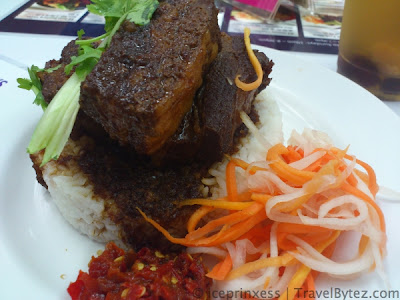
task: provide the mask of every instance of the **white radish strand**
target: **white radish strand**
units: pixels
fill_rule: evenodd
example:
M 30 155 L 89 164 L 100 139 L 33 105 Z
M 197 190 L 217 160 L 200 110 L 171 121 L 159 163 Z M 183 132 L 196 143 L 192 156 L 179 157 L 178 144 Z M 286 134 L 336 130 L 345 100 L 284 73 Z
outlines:
M 275 174 L 269 171 L 259 171 L 252 175 L 248 175 L 247 181 L 248 183 L 248 188 L 255 191 L 260 190 L 266 190 L 271 193 L 273 192 L 273 186 L 275 186 L 282 192 L 286 194 L 295 192 L 299 190 L 298 188 L 294 188 L 289 185 L 283 181 Z
M 374 242 L 371 242 L 371 247 L 375 262 L 376 267 L 378 274 L 381 278 L 385 284 L 387 289 L 389 290 L 390 288 L 390 284 L 386 273 L 383 266 L 382 257 L 378 243 Z
M 265 138 L 260 132 L 256 126 L 252 121 L 248 115 L 243 111 L 242 112 L 241 110 L 240 115 L 242 121 L 249 130 L 252 135 L 256 138 L 261 145 L 265 147 L 264 149 L 268 149 L 272 146 Z
M 366 183 L 362 180 L 361 180 L 359 176 L 354 172 L 355 173 L 353 173 L 358 182 L 356 187 L 362 192 L 368 196 L 369 198 L 374 199 L 374 197 L 369 189 L 369 188 Z
M 303 196 L 306 194 L 303 188 L 301 188 L 294 192 L 289 194 L 285 194 L 272 197 L 266 204 L 265 209 L 266 207 L 266 211 L 268 217 L 273 207 L 280 203 L 285 203 L 294 200 Z
M 321 272 L 336 275 L 346 275 L 355 274 L 361 272 L 368 271 L 374 263 L 374 258 L 371 247 L 370 242 L 363 254 L 359 257 L 353 260 L 346 262 L 341 263 L 335 262 L 329 259 L 329 261 L 318 259 L 308 255 L 304 255 L 297 253 L 293 251 L 289 251 L 289 253 L 302 263 L 312 269 Z
M 190 254 L 206 254 L 218 257 L 218 258 L 222 258 L 226 257 L 227 253 L 228 252 L 217 247 L 188 247 L 186 251 Z
M 322 157 L 326 154 L 326 151 L 317 151 L 297 161 L 290 163 L 289 166 L 299 170 L 302 170 L 308 167 L 313 163 Z
M 379 186 L 379 190 L 377 196 L 378 199 L 389 202 L 400 202 L 400 192 L 396 191 L 384 186 Z
M 300 246 L 298 249 L 301 253 L 301 251 L 304 252 L 299 254 L 306 254 L 316 259 L 319 259 L 326 262 L 330 262 L 330 260 L 319 252 L 312 246 L 305 241 L 293 235 L 288 235 L 286 238 L 291 241 Z

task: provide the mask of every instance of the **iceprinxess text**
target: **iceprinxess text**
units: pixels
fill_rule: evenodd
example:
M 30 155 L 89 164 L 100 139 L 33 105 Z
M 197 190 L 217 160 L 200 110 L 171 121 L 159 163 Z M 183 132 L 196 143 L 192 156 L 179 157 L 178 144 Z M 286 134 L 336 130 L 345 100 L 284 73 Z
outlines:
M 5 80 L 0 78 L 0 88 L 3 84 L 7 84 L 9 82 Z

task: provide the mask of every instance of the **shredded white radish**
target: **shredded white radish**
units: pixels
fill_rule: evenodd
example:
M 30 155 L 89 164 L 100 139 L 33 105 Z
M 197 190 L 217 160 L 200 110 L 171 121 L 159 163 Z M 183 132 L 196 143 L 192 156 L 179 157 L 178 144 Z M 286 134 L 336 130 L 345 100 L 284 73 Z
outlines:
M 216 247 L 189 247 L 185 250 L 190 254 L 207 254 L 218 257 L 225 257 L 227 253 L 227 251 L 221 249 Z
M 369 210 L 369 217 L 364 224 L 363 224 L 358 228 L 358 232 L 362 233 L 363 235 L 368 236 L 371 240 L 380 244 L 384 244 L 386 241 L 386 236 L 380 229 L 380 225 L 379 218 L 374 210 L 370 209 L 372 210 Z
M 280 278 L 278 282 L 273 288 L 274 289 L 277 291 L 279 291 L 279 294 L 282 295 L 286 290 L 289 283 L 293 276 L 296 272 L 298 268 L 298 266 L 296 265 L 294 266 L 290 266 L 285 268 L 285 270 L 283 274 Z
M 278 176 L 273 173 L 269 171 L 259 171 L 252 175 L 249 174 L 247 180 L 248 184 L 248 188 L 255 191 L 265 191 L 270 193 L 274 192 L 275 185 L 281 192 L 286 193 L 292 193 L 299 190 L 290 186 L 281 180 Z
M 298 214 L 303 224 L 312 225 L 316 225 L 331 229 L 340 230 L 352 230 L 354 227 L 359 225 L 368 218 L 368 208 L 366 204 L 361 200 L 354 196 L 350 195 L 345 195 L 347 196 L 342 196 L 332 199 L 326 203 L 322 204 L 318 212 L 318 218 L 312 218 L 305 216 L 299 209 Z M 359 215 L 352 218 L 345 219 L 341 218 L 333 218 L 325 217 L 332 208 L 338 207 L 346 203 L 350 203 L 354 205 L 358 211 Z
M 371 245 L 369 244 L 363 254 L 358 258 L 348 262 L 340 263 L 335 262 L 329 259 L 329 261 L 318 259 L 308 255 L 303 255 L 292 251 L 288 252 L 294 256 L 294 257 L 305 265 L 316 271 L 327 273 L 335 275 L 344 275 L 355 274 L 359 272 L 363 272 L 368 270 L 373 265 L 374 261 L 374 257 L 372 252 Z
M 244 191 L 249 194 L 247 201 L 251 205 L 242 212 L 227 209 L 226 214 L 237 213 L 237 219 L 230 217 L 227 229 L 226 237 L 236 233 L 236 238 L 228 241 L 220 227 L 211 225 L 204 239 L 212 237 L 218 238 L 216 231 L 220 233 L 221 241 L 217 248 L 213 239 L 212 247 L 190 247 L 188 253 L 207 253 L 218 258 L 225 263 L 212 270 L 210 277 L 215 278 L 213 289 L 229 291 L 246 290 L 279 292 L 281 296 L 290 287 L 300 288 L 308 285 L 313 276 L 309 269 L 324 273 L 332 277 L 346 279 L 356 278 L 375 266 L 378 273 L 387 284 L 389 280 L 384 270 L 383 261 L 386 251 L 386 237 L 383 214 L 374 202 L 377 184 L 371 167 L 352 156 L 347 154 L 348 149 L 341 150 L 333 147 L 329 138 L 326 134 L 313 130 L 305 129 L 301 135 L 294 130 L 289 142 L 294 148 L 278 145 L 270 149 L 267 158 L 275 157 L 271 160 L 247 162 L 248 166 L 245 171 L 241 162 L 233 160 L 238 167 L 224 171 L 231 176 L 227 177 L 221 169 L 212 172 L 218 179 L 204 179 L 206 184 L 218 183 L 223 186 L 224 200 L 238 201 L 235 195 Z M 359 248 L 350 260 L 337 262 L 330 257 L 339 235 L 347 231 L 357 232 L 361 237 Z M 268 144 L 246 114 L 242 112 L 240 117 L 261 145 Z M 246 229 L 253 220 L 257 220 L 251 229 L 242 230 L 241 223 Z M 392 192 L 391 196 L 400 200 L 400 193 Z M 381 188 L 379 193 L 384 195 L 387 190 Z M 368 171 L 362 175 L 358 168 Z M 228 189 L 235 192 L 227 194 Z
M 378 199 L 390 202 L 400 202 L 400 192 L 396 191 L 384 186 L 380 186 L 379 189 L 377 196 Z
M 385 284 L 387 289 L 390 289 L 390 284 L 383 266 L 382 257 L 381 252 L 380 254 L 380 249 L 379 245 L 375 242 L 371 242 L 371 247 L 374 258 L 377 271 L 380 277 L 381 277 Z
M 314 149 L 319 148 L 327 149 L 331 148 L 333 144 L 331 140 L 327 134 L 320 131 L 310 129 L 306 128 L 301 135 L 297 131 L 293 130 L 291 136 L 288 141 L 288 144 L 297 146 L 304 151 L 305 156 L 308 156 Z
M 269 217 L 269 215 L 273 207 L 277 205 L 279 203 L 285 203 L 293 200 L 303 196 L 306 194 L 304 190 L 305 189 L 298 189 L 298 190 L 292 193 L 275 196 L 268 201 L 266 205 L 266 212 Z
M 309 155 L 304 157 L 304 158 L 294 162 L 293 162 L 288 165 L 298 170 L 302 170 L 306 168 L 319 159 L 326 154 L 326 151 L 318 151 Z
M 262 145 L 267 148 L 269 148 L 272 146 L 259 131 L 258 129 L 247 114 L 243 111 L 242 112 L 241 110 L 240 115 L 242 121 L 246 126 L 249 130 L 259 142 Z
M 354 173 L 354 175 L 358 181 L 357 188 L 368 196 L 369 198 L 374 199 L 374 197 L 368 187 L 360 178 L 357 174 Z
M 302 248 L 297 248 L 301 251 L 305 251 L 303 252 L 313 257 L 314 258 L 319 259 L 326 262 L 329 262 L 330 260 L 324 256 L 319 252 L 312 246 L 303 240 L 293 235 L 289 235 L 288 234 L 287 239 L 295 243 L 301 247 Z

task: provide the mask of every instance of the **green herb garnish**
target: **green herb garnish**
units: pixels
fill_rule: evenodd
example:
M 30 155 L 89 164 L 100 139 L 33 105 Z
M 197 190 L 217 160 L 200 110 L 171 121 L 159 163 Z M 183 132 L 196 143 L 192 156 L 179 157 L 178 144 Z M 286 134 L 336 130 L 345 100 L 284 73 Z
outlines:
M 60 68 L 61 64 L 53 68 L 45 69 L 41 69 L 38 67 L 32 64 L 31 68 L 28 68 L 29 79 L 23 78 L 18 78 L 17 81 L 20 85 L 17 87 L 24 89 L 33 91 L 36 97 L 33 103 L 37 105 L 42 107 L 43 111 L 44 110 L 46 109 L 48 104 L 45 101 L 42 92 L 42 86 L 40 80 L 37 75 L 38 72 L 42 72 L 44 71 L 48 73 L 50 73 Z
M 64 67 L 64 71 L 68 76 L 75 66 L 75 71 L 57 93 L 48 106 L 44 99 L 41 91 L 42 87 L 40 80 L 37 76 L 37 72 L 44 71 L 33 65 L 28 71 L 30 79 L 17 79 L 20 87 L 34 92 L 36 96 L 34 103 L 42 106 L 45 111 L 34 132 L 27 149 L 28 153 L 33 154 L 45 148 L 45 151 L 41 165 L 42 166 L 52 159 L 56 160 L 61 153 L 71 133 L 79 108 L 80 86 L 87 76 L 93 69 L 99 60 L 102 54 L 105 50 L 110 45 L 112 38 L 125 20 L 133 22 L 138 25 L 145 25 L 149 23 L 152 16 L 159 4 L 157 0 L 92 0 L 92 4 L 87 6 L 88 10 L 93 13 L 104 16 L 106 21 L 105 28 L 106 33 L 98 37 L 91 39 L 82 39 L 84 32 L 83 30 L 78 31 L 78 39 L 75 44 L 80 45 L 78 56 L 71 57 L 71 63 Z M 93 42 L 102 41 L 98 47 L 94 47 Z

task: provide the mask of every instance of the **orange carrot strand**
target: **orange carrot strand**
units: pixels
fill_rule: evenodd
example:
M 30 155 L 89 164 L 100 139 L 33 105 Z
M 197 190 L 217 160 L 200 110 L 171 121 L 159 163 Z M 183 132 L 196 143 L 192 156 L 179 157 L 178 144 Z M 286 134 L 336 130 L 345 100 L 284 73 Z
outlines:
M 238 199 L 237 185 L 236 180 L 236 176 L 235 172 L 236 164 L 232 160 L 228 162 L 226 169 L 226 184 L 228 197 L 229 201 L 237 201 Z
M 346 182 L 342 184 L 341 189 L 363 200 L 369 204 L 375 209 L 378 214 L 380 221 L 380 226 L 382 231 L 386 233 L 386 226 L 384 216 L 382 211 L 375 201 L 373 200 L 367 195 L 358 189 L 357 189 Z
M 187 231 L 190 232 L 194 231 L 196 228 L 200 220 L 210 212 L 214 210 L 214 208 L 212 207 L 206 206 L 202 206 L 193 213 L 189 219 L 187 225 Z
M 205 275 L 208 277 L 217 280 L 224 280 L 229 272 L 231 271 L 232 267 L 232 261 L 231 257 L 228 253 L 224 260 L 216 265 L 214 267 L 210 272 Z
M 235 82 L 236 86 L 244 91 L 249 91 L 257 89 L 261 84 L 262 83 L 263 75 L 263 71 L 260 63 L 254 52 L 251 47 L 250 38 L 250 29 L 247 27 L 245 27 L 244 32 L 244 38 L 245 44 L 249 59 L 256 73 L 257 77 L 256 81 L 255 81 L 251 83 L 246 83 L 242 82 L 239 78 L 239 74 L 235 79 Z

